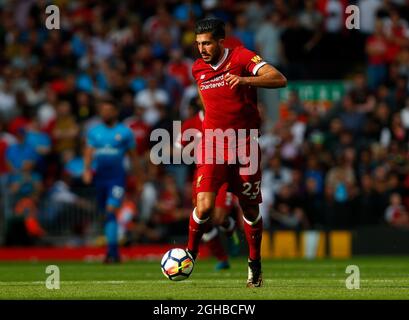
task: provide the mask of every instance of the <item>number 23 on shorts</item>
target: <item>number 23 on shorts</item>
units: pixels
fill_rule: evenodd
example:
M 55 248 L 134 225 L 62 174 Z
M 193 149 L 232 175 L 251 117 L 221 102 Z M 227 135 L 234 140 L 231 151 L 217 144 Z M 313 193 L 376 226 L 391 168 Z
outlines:
M 260 185 L 261 181 L 255 181 L 253 184 L 249 182 L 247 182 L 243 183 L 243 189 L 242 194 L 248 197 L 250 199 L 248 200 L 252 200 L 256 199 L 256 198 L 260 192 Z

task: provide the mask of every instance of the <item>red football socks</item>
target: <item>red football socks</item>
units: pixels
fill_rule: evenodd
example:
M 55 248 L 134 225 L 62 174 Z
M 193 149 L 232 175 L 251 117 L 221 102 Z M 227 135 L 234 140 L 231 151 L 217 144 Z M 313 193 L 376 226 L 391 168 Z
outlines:
M 204 234 L 202 239 L 208 247 L 211 253 L 220 261 L 227 261 L 228 257 L 226 252 L 222 244 L 220 236 L 218 231 L 216 227 L 213 227 L 210 231 Z
M 252 222 L 243 217 L 244 219 L 244 231 L 247 241 L 249 248 L 249 259 L 253 261 L 256 260 L 260 260 L 261 256 L 260 254 L 261 248 L 261 243 L 263 227 L 261 213 L 254 222 Z
M 189 224 L 189 233 L 188 244 L 187 246 L 188 250 L 196 254 L 198 253 L 199 249 L 199 245 L 201 240 L 204 233 L 208 231 L 211 226 L 210 227 L 209 221 L 208 223 L 209 218 L 201 220 L 196 215 L 196 208 L 195 208 L 192 213 L 190 217 Z

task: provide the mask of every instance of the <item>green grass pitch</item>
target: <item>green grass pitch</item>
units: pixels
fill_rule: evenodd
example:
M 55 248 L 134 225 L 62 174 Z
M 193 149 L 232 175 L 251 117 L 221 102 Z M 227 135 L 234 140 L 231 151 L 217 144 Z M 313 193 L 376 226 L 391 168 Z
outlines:
M 165 278 L 160 270 L 160 263 L 156 261 L 132 261 L 116 265 L 103 265 L 99 263 L 61 262 L 54 263 L 30 262 L 0 263 L 0 299 L 135 299 L 139 300 L 156 299 L 170 299 L 174 300 L 193 299 L 213 299 L 230 300 L 265 299 L 269 300 L 286 299 L 409 299 L 409 257 L 363 257 L 346 260 L 265 260 L 263 264 L 264 277 L 264 287 L 255 289 L 245 288 L 247 272 L 246 258 L 242 257 L 233 259 L 231 269 L 219 272 L 214 270 L 215 260 L 199 260 L 190 278 L 180 282 L 173 282 Z M 60 269 L 60 290 L 48 290 L 44 283 L 49 275 L 45 271 L 47 264 L 56 264 Z M 345 273 L 347 265 L 358 265 L 360 272 L 360 289 L 348 290 L 344 282 L 349 275 Z

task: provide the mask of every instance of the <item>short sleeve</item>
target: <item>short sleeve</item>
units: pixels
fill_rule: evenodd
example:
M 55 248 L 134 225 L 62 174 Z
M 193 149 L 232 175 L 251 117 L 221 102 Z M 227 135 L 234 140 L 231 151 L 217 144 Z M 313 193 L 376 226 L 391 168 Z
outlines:
M 238 55 L 239 61 L 244 67 L 246 71 L 254 75 L 256 75 L 259 69 L 267 63 L 258 55 L 252 51 L 247 49 L 243 47 L 242 47 L 237 50 L 240 50 Z

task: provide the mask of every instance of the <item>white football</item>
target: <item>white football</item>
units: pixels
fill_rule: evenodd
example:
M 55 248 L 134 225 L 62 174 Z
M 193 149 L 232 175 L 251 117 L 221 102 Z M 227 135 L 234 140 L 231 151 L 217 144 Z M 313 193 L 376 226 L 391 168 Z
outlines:
M 161 269 L 163 274 L 169 279 L 173 281 L 179 281 L 187 279 L 193 271 L 194 262 L 188 253 L 183 249 L 179 248 L 175 248 L 170 250 L 165 253 L 161 261 Z

